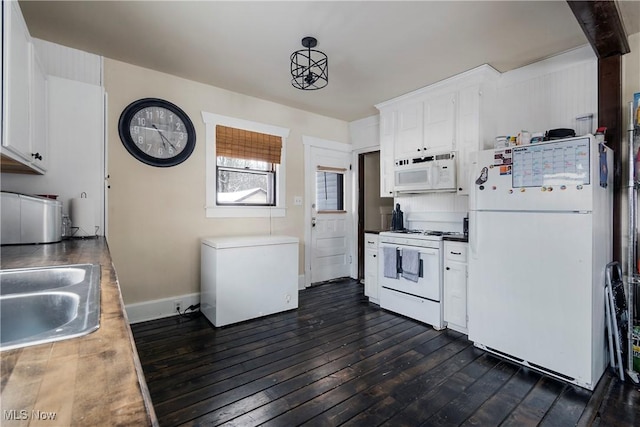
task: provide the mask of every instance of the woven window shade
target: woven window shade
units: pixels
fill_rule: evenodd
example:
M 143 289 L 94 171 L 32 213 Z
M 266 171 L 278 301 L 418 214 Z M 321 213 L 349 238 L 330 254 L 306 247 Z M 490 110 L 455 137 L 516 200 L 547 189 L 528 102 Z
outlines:
M 218 125 L 216 127 L 216 156 L 239 158 L 250 160 L 264 161 L 270 163 L 280 164 L 282 147 L 282 137 Z

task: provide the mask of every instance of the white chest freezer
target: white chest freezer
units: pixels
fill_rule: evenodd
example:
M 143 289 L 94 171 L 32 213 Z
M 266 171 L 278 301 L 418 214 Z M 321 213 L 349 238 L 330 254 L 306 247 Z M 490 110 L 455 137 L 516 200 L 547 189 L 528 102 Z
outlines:
M 205 237 L 201 241 L 201 312 L 217 327 L 293 309 L 298 308 L 298 250 L 299 240 L 294 237 L 278 235 L 274 236 Z

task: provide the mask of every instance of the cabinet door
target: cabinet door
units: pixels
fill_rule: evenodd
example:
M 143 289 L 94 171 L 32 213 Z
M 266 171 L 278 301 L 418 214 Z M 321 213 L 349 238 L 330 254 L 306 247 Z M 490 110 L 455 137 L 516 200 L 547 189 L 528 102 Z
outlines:
M 371 299 L 378 300 L 378 271 L 377 249 L 367 249 L 365 257 L 365 295 Z
M 447 151 L 453 150 L 455 137 L 456 92 L 449 92 L 444 94 L 430 96 L 425 100 L 424 107 L 424 149 L 427 153 Z
M 423 145 L 423 105 L 422 101 L 411 101 L 398 106 L 397 134 L 395 148 L 396 158 L 412 157 L 416 157 L 422 153 Z
M 444 320 L 456 329 L 460 329 L 464 332 L 467 327 L 467 264 L 448 261 L 446 264 L 444 275 L 444 291 L 445 295 L 444 302 Z
M 3 11 L 3 123 L 2 146 L 13 158 L 27 164 L 31 160 L 30 141 L 30 48 L 30 37 L 17 1 L 4 2 L 2 3 Z
M 395 132 L 395 117 L 396 113 L 393 110 L 381 111 L 380 116 L 380 197 L 393 197 L 394 187 L 394 154 Z
M 47 107 L 48 103 L 47 98 L 47 81 L 46 76 L 37 57 L 35 55 L 35 50 L 32 48 L 32 68 L 31 101 L 31 152 L 33 153 L 32 166 L 38 169 L 42 172 L 46 171 L 48 156 Z
M 366 233 L 364 238 L 365 250 L 365 296 L 368 296 L 372 300 L 377 303 L 378 299 L 378 235 L 371 233 Z
M 458 111 L 456 123 L 456 149 L 458 157 L 457 174 L 458 194 L 468 195 L 470 182 L 469 172 L 470 166 L 470 154 L 481 149 L 480 146 L 480 127 L 479 123 L 480 111 L 480 89 L 479 85 L 473 85 L 460 90 L 458 96 Z

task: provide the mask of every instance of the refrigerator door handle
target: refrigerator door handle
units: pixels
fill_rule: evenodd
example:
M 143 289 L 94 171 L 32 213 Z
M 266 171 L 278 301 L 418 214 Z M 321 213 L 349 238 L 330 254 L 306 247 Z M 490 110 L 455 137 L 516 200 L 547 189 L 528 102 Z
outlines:
M 477 259 L 477 244 L 478 238 L 477 233 L 478 235 L 477 218 L 477 211 L 469 211 L 469 240 L 471 252 L 471 256 L 475 259 Z

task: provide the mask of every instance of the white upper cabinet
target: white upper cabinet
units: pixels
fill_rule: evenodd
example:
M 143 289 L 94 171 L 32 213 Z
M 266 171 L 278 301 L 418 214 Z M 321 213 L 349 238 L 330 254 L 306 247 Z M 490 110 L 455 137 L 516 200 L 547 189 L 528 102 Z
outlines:
M 49 157 L 48 146 L 48 116 L 47 81 L 47 77 L 40 62 L 35 54 L 35 49 L 32 58 L 32 70 L 31 77 L 32 81 L 31 102 L 31 127 L 31 138 L 32 166 L 42 171 L 46 171 Z
M 428 154 L 453 150 L 455 143 L 456 93 L 454 90 L 443 94 L 439 94 L 428 96 L 424 103 L 424 130 L 423 153 Z
M 420 100 L 403 103 L 397 107 L 397 129 L 395 147 L 395 158 L 415 157 L 420 155 L 423 147 L 424 125 L 423 102 Z
M 458 194 L 468 195 L 469 169 L 469 154 L 489 147 L 495 136 L 495 121 L 494 117 L 497 80 L 500 74 L 487 64 L 413 92 L 377 105 L 381 119 L 381 135 L 380 140 L 381 162 L 387 164 L 388 160 L 383 160 L 383 152 L 393 152 L 393 166 L 396 160 L 426 156 L 432 154 L 453 151 L 457 152 L 457 180 Z M 385 175 L 391 178 L 391 186 L 384 182 L 381 174 L 381 196 L 393 189 L 393 170 Z
M 380 112 L 380 197 L 394 197 L 394 157 L 395 135 L 395 131 L 396 111 L 389 109 Z
M 46 78 L 39 64 L 34 60 L 35 55 L 30 36 L 17 1 L 2 1 L 3 32 L 2 37 L 3 56 L 2 61 L 3 72 L 2 91 L 2 116 L 3 122 L 1 151 L 3 171 L 13 171 L 42 173 L 45 171 L 44 160 L 46 141 L 46 94 Z

